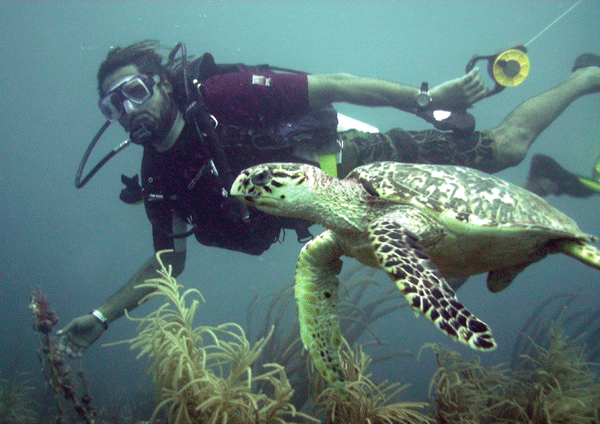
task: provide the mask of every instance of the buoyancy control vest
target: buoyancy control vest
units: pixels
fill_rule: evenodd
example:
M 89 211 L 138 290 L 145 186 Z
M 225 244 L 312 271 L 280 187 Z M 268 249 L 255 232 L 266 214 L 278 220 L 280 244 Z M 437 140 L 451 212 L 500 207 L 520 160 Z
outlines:
M 260 126 L 246 127 L 223 123 L 218 123 L 218 132 L 224 147 L 237 144 L 244 143 L 257 150 L 278 150 L 292 147 L 295 154 L 301 158 L 317 161 L 314 157 L 322 152 L 335 152 L 339 150 L 337 131 L 337 111 L 331 106 L 290 117 L 278 122 Z M 230 64 L 216 64 L 213 57 L 210 53 L 206 53 L 188 65 L 189 73 L 194 84 L 198 87 L 208 78 L 233 72 L 250 71 L 258 73 L 268 73 L 281 72 L 302 74 L 306 73 L 285 68 L 274 67 L 267 64 L 249 65 L 240 63 Z M 182 72 L 176 71 L 173 76 L 175 90 L 174 99 L 179 104 L 185 104 L 185 93 Z M 308 152 L 314 152 L 314 156 L 307 157 Z

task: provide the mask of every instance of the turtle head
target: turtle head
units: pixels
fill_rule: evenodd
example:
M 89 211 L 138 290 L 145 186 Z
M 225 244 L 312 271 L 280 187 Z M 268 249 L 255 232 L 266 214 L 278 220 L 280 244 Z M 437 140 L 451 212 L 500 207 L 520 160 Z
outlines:
M 248 168 L 241 172 L 233 183 L 230 193 L 245 203 L 265 212 L 272 214 L 293 217 L 309 218 L 306 214 L 306 206 L 312 204 L 310 199 L 315 187 L 319 186 L 316 181 L 329 177 L 319 169 L 311 165 L 292 163 L 267 163 Z

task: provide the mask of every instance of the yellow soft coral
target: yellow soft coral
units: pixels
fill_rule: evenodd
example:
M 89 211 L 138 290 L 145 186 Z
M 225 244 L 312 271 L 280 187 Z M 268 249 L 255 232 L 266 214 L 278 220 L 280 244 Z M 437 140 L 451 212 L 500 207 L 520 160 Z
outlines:
M 206 326 L 193 327 L 194 316 L 202 296 L 199 291 L 190 288 L 180 295 L 181 286 L 172 276 L 170 266 L 166 267 L 160 258 L 161 252 L 157 252 L 157 258 L 161 266 L 160 277 L 146 282 L 139 287 L 151 287 L 156 289 L 149 297 L 164 296 L 168 301 L 157 310 L 140 319 L 131 319 L 139 322 L 138 335 L 129 341 L 133 348 L 141 349 L 138 357 L 146 355 L 153 359 L 150 370 L 154 377 L 160 401 L 150 421 L 153 422 L 158 412 L 166 408 L 169 421 L 175 423 L 237 423 L 242 422 L 285 423 L 285 417 L 301 416 L 307 419 L 311 418 L 297 411 L 290 402 L 293 391 L 282 366 L 275 364 L 265 364 L 270 370 L 254 377 L 250 368 L 271 336 L 264 337 L 251 347 L 242 328 L 233 322 L 214 327 Z M 253 391 L 260 381 L 270 386 L 269 395 L 262 391 Z M 185 305 L 188 296 L 196 296 L 189 306 Z

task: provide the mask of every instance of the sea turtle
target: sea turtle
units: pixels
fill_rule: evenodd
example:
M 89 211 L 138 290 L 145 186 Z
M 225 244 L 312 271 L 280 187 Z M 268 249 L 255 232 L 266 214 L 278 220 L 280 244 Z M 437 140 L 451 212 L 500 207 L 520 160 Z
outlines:
M 342 180 L 331 177 L 312 165 L 281 163 L 262 164 L 242 171 L 233 184 L 231 194 L 266 213 L 308 219 L 329 229 L 307 243 L 300 253 L 295 276 L 295 291 L 303 344 L 308 349 L 319 372 L 337 388 L 344 383 L 338 354 L 341 338 L 336 306 L 342 255 L 352 257 L 369 266 L 383 269 L 395 283 L 415 311 L 424 315 L 448 336 L 478 350 L 490 350 L 496 347 L 489 327 L 465 309 L 445 279 L 488 272 L 487 285 L 494 292 L 502 290 L 527 266 L 552 253 L 562 252 L 596 268 L 600 268 L 600 251 L 589 243 L 597 239 L 582 232 L 575 222 L 533 193 L 495 177 L 465 167 L 379 162 L 358 167 Z

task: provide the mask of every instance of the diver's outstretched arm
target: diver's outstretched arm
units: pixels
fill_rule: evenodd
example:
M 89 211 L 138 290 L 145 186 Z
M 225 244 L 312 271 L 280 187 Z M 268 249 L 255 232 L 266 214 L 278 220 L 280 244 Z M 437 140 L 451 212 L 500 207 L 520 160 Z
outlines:
M 416 107 L 416 97 L 419 92 L 418 88 L 372 78 L 360 77 L 348 74 L 308 75 L 308 86 L 309 106 L 314 109 L 322 107 L 335 102 L 344 102 L 359 105 L 381 107 L 392 107 L 412 112 Z M 476 67 L 470 72 L 462 77 L 445 82 L 431 89 L 430 93 L 432 101 L 427 109 L 462 110 L 470 107 L 476 102 L 484 98 L 488 91 Z
M 135 288 L 147 280 L 160 277 L 157 271 L 160 265 L 153 254 L 140 268 L 133 277 L 103 304 L 96 309 L 106 318 L 108 324 L 123 316 L 126 310 L 130 311 L 139 306 L 141 300 L 153 291 L 148 287 Z M 58 343 L 58 348 L 71 357 L 81 356 L 85 350 L 95 342 L 105 331 L 106 327 L 97 317 L 90 313 L 76 318 L 56 333 L 61 337 Z M 165 252 L 161 257 L 164 263 L 172 266 L 173 270 L 172 274 L 175 278 L 183 271 L 186 257 L 186 250 L 170 252 Z

